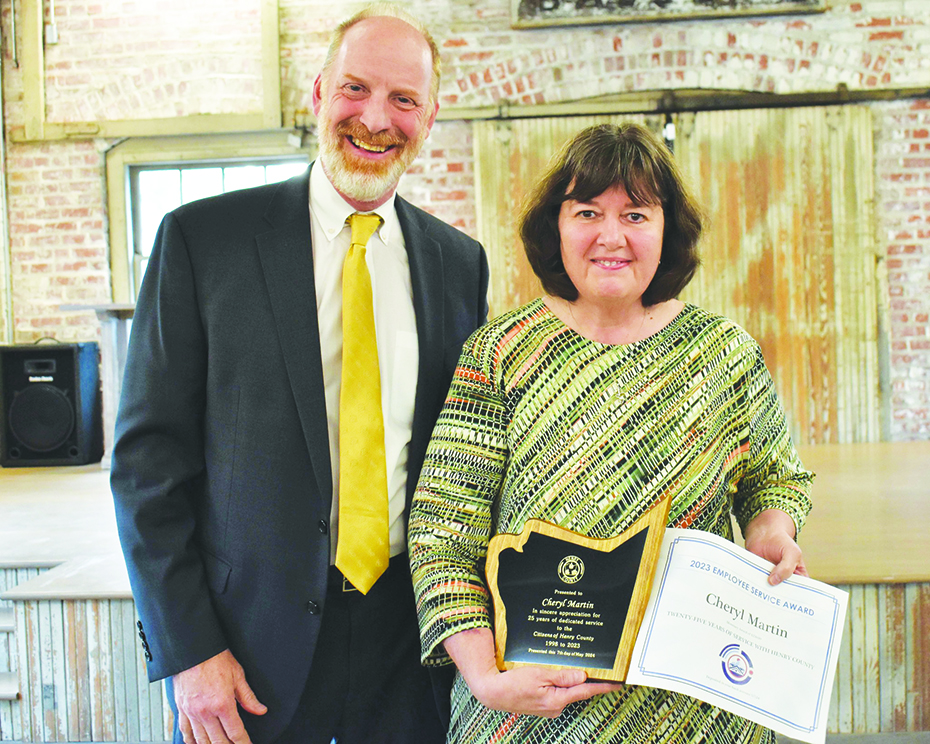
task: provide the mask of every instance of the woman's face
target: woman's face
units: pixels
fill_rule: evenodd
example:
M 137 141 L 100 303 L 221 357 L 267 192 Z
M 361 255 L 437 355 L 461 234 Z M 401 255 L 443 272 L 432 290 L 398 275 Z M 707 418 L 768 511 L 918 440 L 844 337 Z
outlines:
M 578 301 L 608 304 L 638 302 L 654 277 L 661 257 L 664 223 L 664 214 L 661 205 L 636 206 L 620 186 L 609 189 L 588 202 L 566 201 L 562 203 L 558 220 L 563 264 L 569 277 L 579 292 Z

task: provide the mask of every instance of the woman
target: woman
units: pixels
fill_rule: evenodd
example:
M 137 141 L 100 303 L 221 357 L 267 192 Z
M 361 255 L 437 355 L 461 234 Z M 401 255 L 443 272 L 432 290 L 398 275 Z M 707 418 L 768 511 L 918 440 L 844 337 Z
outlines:
M 591 127 L 572 140 L 534 191 L 520 227 L 527 256 L 547 295 L 490 322 L 466 342 L 447 401 L 434 431 L 412 508 L 409 541 L 426 665 L 456 662 L 457 670 L 449 742 L 675 742 L 773 742 L 773 732 L 693 698 L 659 689 L 586 682 L 583 670 L 522 667 L 502 673 L 495 668 L 491 608 L 483 577 L 483 561 L 491 535 L 520 532 L 527 519 L 540 518 L 598 539 L 620 534 L 671 489 L 670 526 L 703 529 L 732 539 L 731 512 L 739 521 L 748 549 L 776 564 L 768 580 L 774 584 L 794 573 L 806 574 L 795 536 L 811 506 L 808 496 L 812 475 L 802 469 L 758 345 L 733 322 L 675 299 L 696 271 L 701 216 L 664 144 L 644 127 L 629 125 Z

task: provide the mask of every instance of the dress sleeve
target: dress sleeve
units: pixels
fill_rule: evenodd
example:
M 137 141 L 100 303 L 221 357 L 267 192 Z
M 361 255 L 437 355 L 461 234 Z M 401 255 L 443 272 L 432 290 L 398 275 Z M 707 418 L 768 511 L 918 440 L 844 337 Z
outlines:
M 778 509 L 787 513 L 793 520 L 798 534 L 812 506 L 809 496 L 814 474 L 804 469 L 791 439 L 784 410 L 778 398 L 774 383 L 765 365 L 762 352 L 754 340 L 751 344 L 750 366 L 741 395 L 741 406 L 745 412 L 748 435 L 748 461 L 737 488 L 734 503 L 734 512 L 743 533 L 748 523 L 766 509 Z
M 423 663 L 433 665 L 452 663 L 442 647 L 443 639 L 470 628 L 492 627 L 492 612 L 483 574 L 484 559 L 493 526 L 493 514 L 508 455 L 505 401 L 492 369 L 495 344 L 486 327 L 478 330 L 465 344 L 446 401 L 433 432 L 411 508 L 408 543 L 421 632 Z

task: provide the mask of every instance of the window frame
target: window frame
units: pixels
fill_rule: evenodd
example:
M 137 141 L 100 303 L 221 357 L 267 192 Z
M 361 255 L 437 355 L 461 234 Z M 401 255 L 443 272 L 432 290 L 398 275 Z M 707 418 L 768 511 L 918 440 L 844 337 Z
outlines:
M 120 143 L 106 153 L 108 224 L 112 297 L 115 304 L 133 304 L 138 290 L 134 277 L 135 255 L 130 214 L 132 207 L 130 188 L 130 168 L 134 166 L 182 165 L 190 162 L 266 159 L 305 154 L 310 162 L 315 155 L 315 148 L 308 138 L 295 131 L 278 131 L 235 134 L 200 135 L 130 139 Z

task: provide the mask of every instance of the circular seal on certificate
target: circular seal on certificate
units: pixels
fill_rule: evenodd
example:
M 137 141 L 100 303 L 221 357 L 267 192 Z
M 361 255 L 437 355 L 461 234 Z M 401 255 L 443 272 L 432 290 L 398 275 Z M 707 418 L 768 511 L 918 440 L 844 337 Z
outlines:
M 573 584 L 579 581 L 583 577 L 585 569 L 584 563 L 580 557 L 570 555 L 563 558 L 558 565 L 558 576 L 565 584 Z
M 723 648 L 720 654 L 722 670 L 726 678 L 735 685 L 745 685 L 751 680 L 753 673 L 753 666 L 751 660 L 745 651 L 741 650 L 738 644 L 731 644 Z

